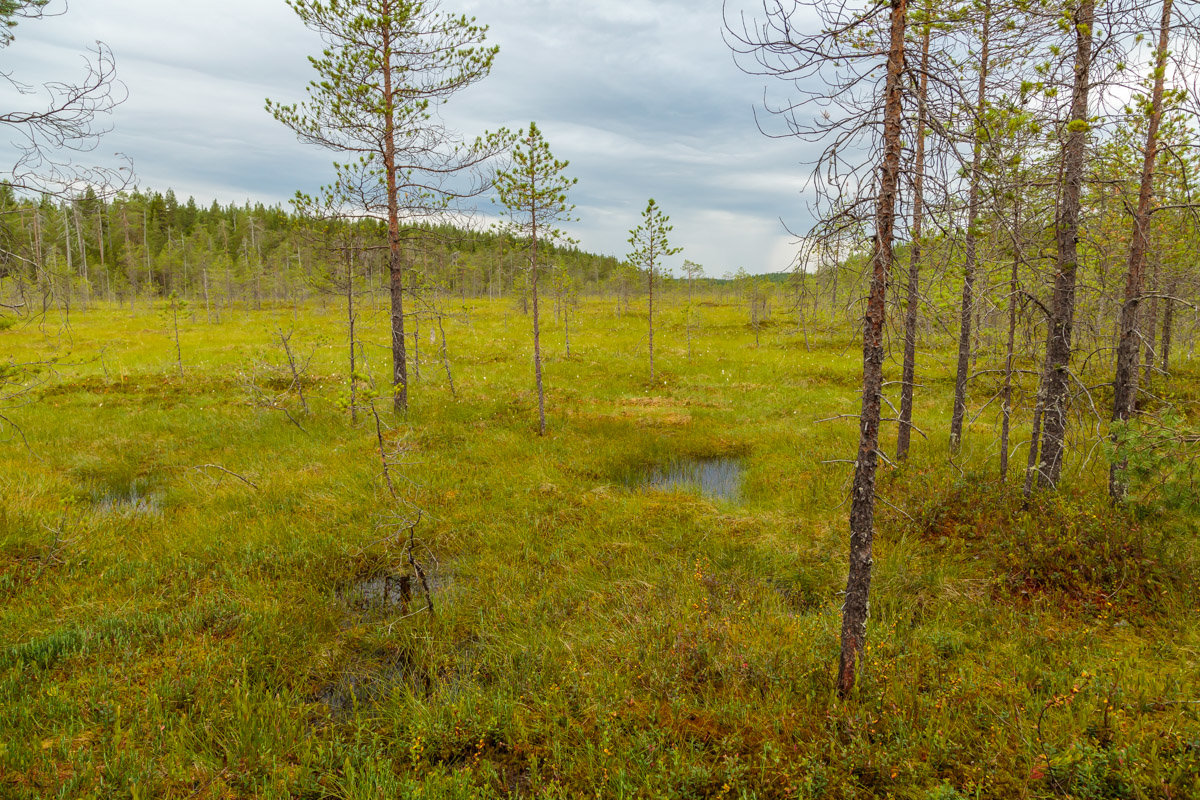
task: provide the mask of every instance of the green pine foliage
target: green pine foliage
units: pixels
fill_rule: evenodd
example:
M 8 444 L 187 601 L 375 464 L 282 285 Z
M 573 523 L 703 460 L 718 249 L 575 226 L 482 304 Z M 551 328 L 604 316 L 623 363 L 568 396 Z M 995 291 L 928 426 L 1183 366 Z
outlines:
M 665 214 L 653 198 L 650 198 L 638 226 L 631 230 L 629 239 L 630 251 L 627 257 L 629 263 L 649 274 L 651 280 L 656 280 L 663 270 L 665 259 L 682 252 L 682 248 L 672 246 L 669 240 L 669 235 L 673 228 L 669 223 L 670 217 Z

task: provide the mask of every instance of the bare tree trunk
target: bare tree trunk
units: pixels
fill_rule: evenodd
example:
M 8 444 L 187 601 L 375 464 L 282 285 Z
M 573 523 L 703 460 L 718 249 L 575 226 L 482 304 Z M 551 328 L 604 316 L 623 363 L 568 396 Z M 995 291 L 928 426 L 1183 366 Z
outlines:
M 1145 322 L 1141 335 L 1144 346 L 1144 356 L 1142 364 L 1146 384 L 1149 385 L 1153 379 L 1153 372 L 1157 359 L 1156 339 L 1158 324 L 1158 302 L 1159 280 L 1161 268 L 1160 259 L 1156 256 L 1150 263 L 1151 272 L 1147 288 L 1151 294 Z
M 860 417 L 860 438 L 852 490 L 850 518 L 850 557 L 841 631 L 841 649 L 837 685 L 840 696 L 847 697 L 854 688 L 858 664 L 865 644 L 872 565 L 873 520 L 883 377 L 885 306 L 887 287 L 893 262 L 893 236 L 900 167 L 902 122 L 902 100 L 901 81 L 904 64 L 904 36 L 907 17 L 907 0 L 891 0 L 890 42 L 885 89 L 883 159 L 880 168 L 871 286 L 864 322 L 862 411 Z
M 291 386 L 296 389 L 302 406 L 303 412 L 307 415 L 310 411 L 304 391 L 303 378 L 300 367 L 290 345 L 290 340 L 294 332 L 294 329 L 285 334 L 282 329 L 277 327 L 277 336 L 281 342 L 281 346 L 284 351 L 292 377 Z
M 1158 133 L 1162 115 L 1165 67 L 1173 0 L 1164 0 L 1154 75 L 1150 117 L 1148 123 L 1137 209 L 1134 215 L 1123 302 L 1120 315 L 1120 328 L 1114 386 L 1113 423 L 1125 422 L 1133 415 L 1138 387 L 1138 309 L 1143 291 L 1144 273 L 1153 190 L 1154 168 L 1157 159 Z M 1124 474 L 1128 461 L 1120 460 L 1110 466 L 1109 493 L 1112 500 L 1117 503 L 1124 498 L 1126 490 Z M 1148 366 L 1151 352 L 1148 347 Z
M 690 299 L 686 311 L 685 327 L 687 352 L 689 361 L 693 358 L 692 333 L 692 321 L 693 311 Z M 807 346 L 807 333 L 805 333 L 806 341 Z
M 404 413 L 408 407 L 408 386 L 406 345 L 404 325 L 403 294 L 403 268 L 397 232 L 394 249 L 389 253 L 392 349 L 393 363 L 393 409 L 395 413 Z M 389 231 L 389 239 L 392 239 L 392 231 Z
M 831 293 L 830 322 L 832 326 L 835 321 L 837 316 L 838 306 L 838 296 L 839 262 L 841 251 L 840 246 L 840 242 L 838 242 L 835 250 L 833 262 L 830 269 L 832 278 L 831 283 Z
M 533 245 L 534 251 L 530 284 L 532 300 L 534 335 L 534 353 L 535 375 L 538 398 L 539 424 L 539 435 L 545 436 L 546 429 L 542 361 L 540 349 L 540 324 L 538 294 L 538 267 L 536 257 L 536 232 Z
M 352 425 L 356 425 L 358 420 L 357 387 L 358 380 L 356 358 L 356 315 L 354 301 L 354 253 L 351 241 L 347 240 L 345 252 L 347 315 L 349 347 L 349 402 Z
M 965 250 L 964 281 L 962 293 L 956 379 L 950 435 L 950 449 L 956 452 L 961 443 L 965 415 L 967 383 L 971 369 L 972 316 L 975 310 L 973 296 L 977 270 L 977 239 L 976 228 L 979 216 L 981 172 L 983 151 L 982 144 L 989 60 L 991 3 L 984 1 L 977 102 L 974 117 L 971 121 L 973 132 L 973 156 L 971 165 Z
M 457 393 L 453 378 L 448 352 L 446 335 L 444 330 L 443 317 L 439 310 L 436 314 L 435 319 L 439 333 L 440 347 L 440 357 L 446 374 L 449 390 L 452 397 L 456 397 Z
M 757 294 L 757 287 L 752 287 L 750 301 L 750 312 L 751 322 L 755 335 L 755 348 L 758 349 L 760 344 L 760 331 L 759 304 Z
M 399 206 L 396 175 L 395 109 L 394 104 L 390 30 L 385 25 L 380 65 L 384 81 L 385 122 L 383 167 L 386 175 L 388 214 L 387 227 L 388 231 L 393 373 L 393 411 L 398 414 L 408 410 L 408 385 L 404 309 L 403 265 L 399 224 Z M 383 0 L 382 16 L 390 13 L 390 0 Z
M 419 295 L 418 296 L 417 276 L 414 270 L 410 276 L 410 293 L 413 299 L 412 323 L 413 333 L 413 348 L 411 361 L 413 370 L 413 380 L 419 383 L 421 379 L 420 370 L 420 309 L 417 304 Z M 414 256 L 413 260 L 414 266 L 416 261 Z M 426 270 L 428 273 L 428 267 L 426 263 Z
M 153 273 L 150 255 L 150 246 L 148 234 L 148 209 L 143 206 L 143 239 L 144 257 L 147 282 L 148 286 L 153 290 Z M 153 291 L 149 297 L 153 298 Z
M 247 270 L 252 276 L 252 297 L 255 310 L 261 310 L 262 304 L 262 292 L 261 279 L 263 268 L 261 252 L 256 236 L 256 222 L 253 215 L 248 215 L 248 223 L 250 242 L 249 246 L 245 251 Z M 251 252 L 255 253 L 255 262 L 251 264 Z
M 67 305 L 66 307 L 69 313 L 69 308 L 74 269 L 73 263 L 72 232 L 70 221 L 70 217 L 69 206 L 64 203 L 62 207 L 64 238 L 64 243 L 66 258 L 66 267 L 65 288 L 64 295 Z
M 1025 498 L 1029 498 L 1033 490 L 1037 469 L 1044 403 L 1041 391 L 1039 390 L 1035 403 L 1032 431 L 1027 462 L 1026 475 L 1023 488 L 1023 494 Z
M 1044 489 L 1056 489 L 1062 469 L 1067 421 L 1066 414 L 1078 264 L 1078 234 L 1088 123 L 1088 98 L 1090 83 L 1095 0 L 1082 0 L 1073 16 L 1076 44 L 1071 114 L 1063 156 L 1062 198 L 1056 228 L 1057 250 L 1057 267 L 1042 379 L 1044 388 L 1040 455 L 1038 464 L 1039 484 Z
M 503 237 L 500 237 L 499 244 L 499 250 L 496 263 L 495 278 L 495 284 L 496 288 L 493 294 L 493 299 L 502 298 L 503 294 L 503 272 L 502 268 L 504 251 L 504 242 Z
M 691 360 L 693 355 L 692 340 L 692 326 L 694 287 L 694 278 L 692 274 L 688 272 L 688 289 L 685 326 L 686 339 L 688 359 Z
M 183 274 L 183 283 L 182 292 L 190 292 L 191 288 L 187 244 L 182 231 L 181 232 L 180 245 Z
M 211 325 L 212 319 L 209 289 L 207 265 L 207 261 L 205 261 L 202 270 L 203 289 L 207 320 Z
M 911 438 L 912 414 L 915 374 L 915 355 L 918 319 L 919 295 L 919 275 L 922 255 L 923 197 L 927 112 L 926 102 L 928 81 L 928 66 L 931 29 L 927 22 L 922 35 L 922 50 L 919 81 L 916 154 L 915 159 L 912 236 L 907 290 L 902 387 L 896 455 L 897 461 L 904 461 L 907 457 Z
M 170 298 L 170 306 L 172 314 L 172 320 L 174 336 L 174 342 L 176 347 L 177 357 L 177 366 L 180 377 L 184 375 L 181 350 L 180 335 L 178 321 L 178 312 L 179 308 L 176 296 L 173 293 Z
M 1006 348 L 1005 375 L 1002 393 L 1002 426 L 1000 442 L 1000 473 L 1002 482 L 1007 478 L 1012 405 L 1012 389 L 1015 355 L 1015 340 L 1017 324 L 1017 300 L 1019 288 L 1019 266 L 1021 262 L 1020 223 L 1020 196 L 1019 189 L 1014 193 L 1012 240 L 1013 251 L 1008 296 L 1008 327 Z
M 1175 306 L 1174 295 L 1177 290 L 1177 281 L 1173 280 L 1168 286 L 1167 292 L 1168 296 L 1164 300 L 1164 316 L 1161 337 L 1161 371 L 1164 376 L 1169 375 L 1169 365 L 1172 340 L 1172 331 L 1174 320 Z
M 105 253 L 103 201 L 96 209 L 97 227 L 97 240 L 99 252 L 100 268 L 104 275 L 106 290 L 106 298 L 110 303 L 112 299 Z
M 652 262 L 648 272 L 648 279 L 649 301 L 648 305 L 649 313 L 648 343 L 649 349 L 649 358 L 650 382 L 653 383 L 655 379 L 654 360 L 654 329 L 653 325 L 654 299 L 654 266 Z
M 131 246 L 131 241 L 129 235 L 129 225 L 124 207 L 122 210 L 122 230 L 125 247 L 125 251 L 124 255 L 126 263 L 127 279 L 129 283 L 130 299 L 130 306 L 131 316 L 135 311 L 135 302 L 137 291 L 136 268 L 132 255 L 129 251 Z
M 225 277 L 225 309 L 227 314 L 231 314 L 234 295 L 233 282 L 233 267 L 234 261 L 233 254 L 229 248 L 228 230 L 224 220 L 221 221 L 221 231 L 223 235 L 224 245 L 224 252 L 226 256 Z
M 81 260 L 81 271 L 83 282 L 83 289 L 82 306 L 85 311 L 90 303 L 90 280 L 89 267 L 83 234 L 81 217 L 77 203 L 72 203 L 72 210 L 75 220 L 75 230 L 79 255 Z
M 40 208 L 35 207 L 33 215 L 33 250 L 35 259 L 33 281 L 40 284 L 44 279 L 45 270 Z

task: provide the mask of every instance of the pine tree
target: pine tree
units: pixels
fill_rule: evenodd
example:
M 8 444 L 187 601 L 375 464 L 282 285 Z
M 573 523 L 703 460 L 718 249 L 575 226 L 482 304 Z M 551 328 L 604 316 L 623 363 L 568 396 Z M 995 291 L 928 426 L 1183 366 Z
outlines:
M 648 337 L 650 381 L 655 381 L 654 352 L 654 286 L 662 267 L 662 259 L 682 252 L 681 247 L 672 247 L 669 242 L 668 235 L 673 228 L 669 223 L 669 218 L 651 197 L 642 214 L 642 223 L 631 231 L 628 241 L 632 248 L 627 258 L 634 267 L 644 270 L 647 278 L 649 319 Z
M 441 12 L 438 3 L 407 0 L 287 0 L 306 26 L 320 34 L 326 45 L 320 57 L 310 59 L 319 79 L 310 82 L 305 103 L 288 105 L 266 100 L 267 110 L 305 142 L 350 155 L 348 163 L 335 162 L 336 179 L 324 192 L 363 215 L 387 220 L 391 300 L 394 408 L 398 413 L 408 408 L 408 385 L 404 325 L 404 268 L 402 240 L 415 223 L 449 210 L 456 199 L 478 195 L 487 189 L 487 181 L 470 179 L 468 173 L 504 148 L 503 137 L 488 136 L 466 144 L 442 122 L 437 112 L 454 94 L 488 76 L 499 48 L 485 45 L 487 29 L 470 18 Z
M 529 282 L 532 298 L 535 378 L 538 396 L 539 416 L 539 434 L 544 436 L 546 431 L 543 377 L 540 341 L 540 323 L 538 285 L 542 267 L 539 258 L 539 248 L 551 243 L 569 241 L 564 232 L 555 226 L 570 219 L 573 208 L 567 201 L 567 192 L 578 181 L 563 174 L 570 162 L 557 160 L 553 155 L 539 128 L 531 121 L 529 128 L 518 132 L 516 145 L 512 152 L 512 164 L 497 175 L 495 183 L 499 201 L 504 207 L 507 218 L 506 232 L 525 245 L 528 256 Z

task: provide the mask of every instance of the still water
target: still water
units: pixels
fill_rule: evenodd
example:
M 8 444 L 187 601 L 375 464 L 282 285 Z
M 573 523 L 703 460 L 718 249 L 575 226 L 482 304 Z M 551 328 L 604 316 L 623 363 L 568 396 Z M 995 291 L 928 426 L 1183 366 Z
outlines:
M 653 467 L 646 470 L 640 483 L 642 487 L 668 492 L 681 491 L 695 491 L 708 498 L 734 502 L 739 501 L 742 478 L 744 470 L 740 459 L 723 457 L 678 459 L 667 464 Z

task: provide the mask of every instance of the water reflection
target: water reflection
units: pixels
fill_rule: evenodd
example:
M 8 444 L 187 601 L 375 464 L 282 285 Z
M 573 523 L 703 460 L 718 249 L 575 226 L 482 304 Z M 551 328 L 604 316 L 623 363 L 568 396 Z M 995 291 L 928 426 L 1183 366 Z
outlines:
M 649 468 L 640 484 L 644 487 L 668 492 L 679 491 L 698 491 L 705 497 L 732 502 L 739 500 L 742 477 L 744 470 L 740 459 L 723 457 L 679 459 L 666 465 Z

